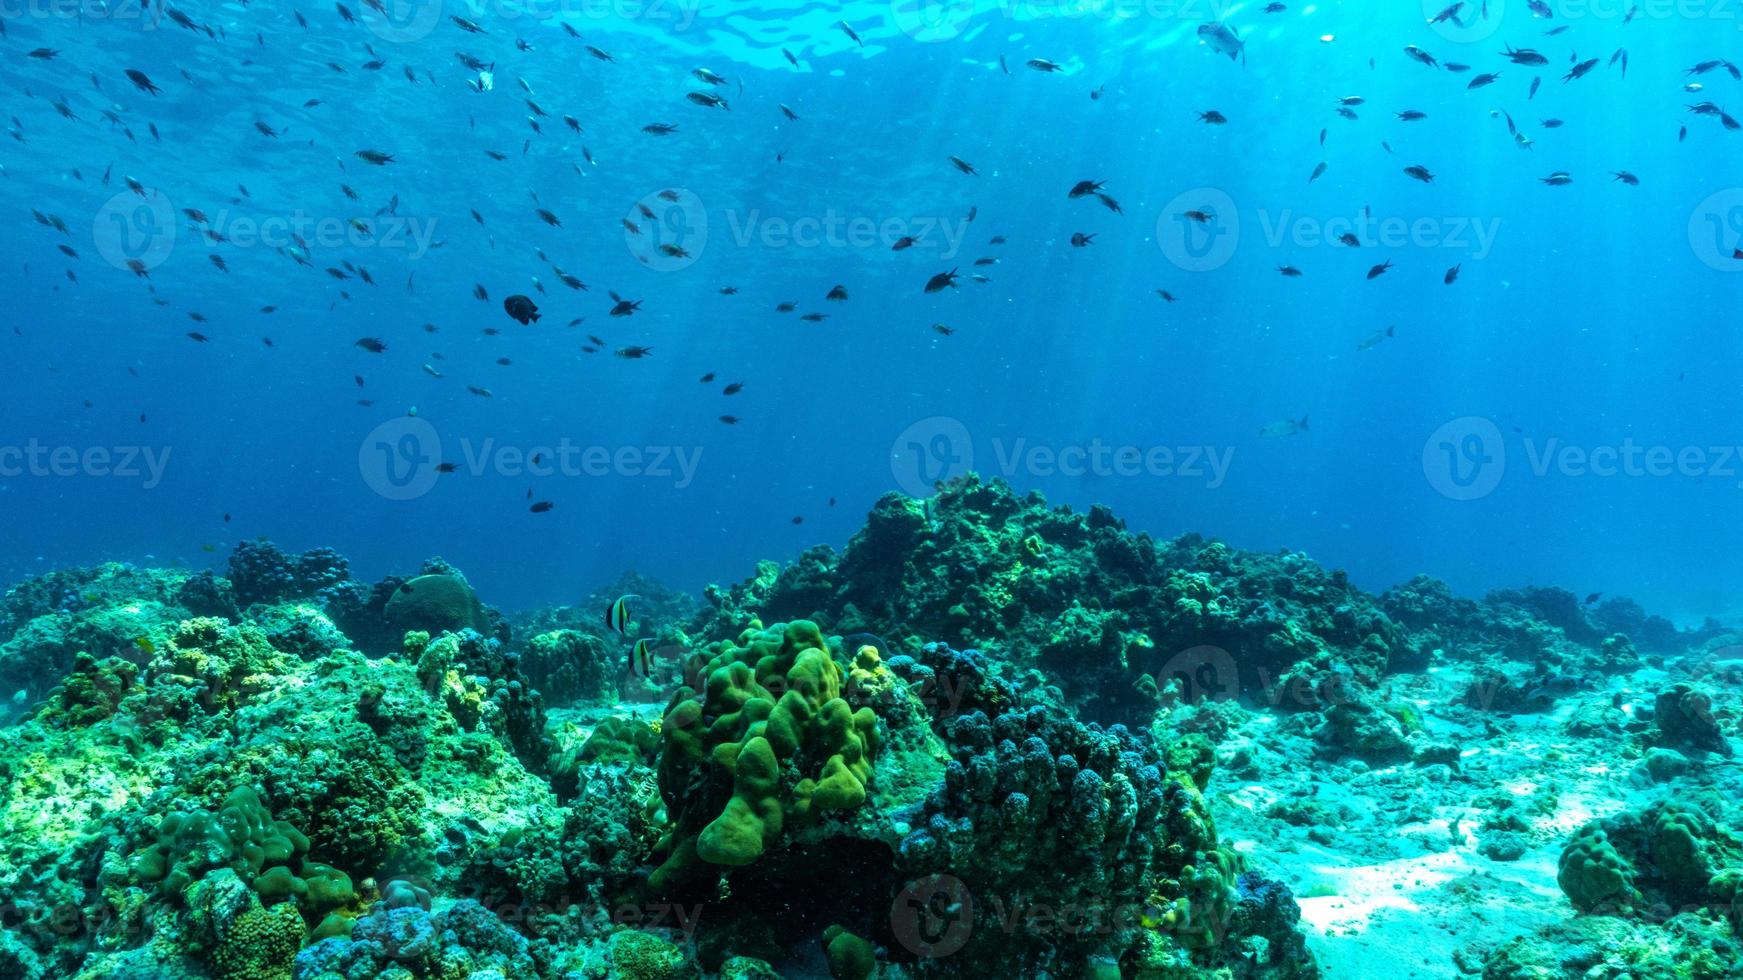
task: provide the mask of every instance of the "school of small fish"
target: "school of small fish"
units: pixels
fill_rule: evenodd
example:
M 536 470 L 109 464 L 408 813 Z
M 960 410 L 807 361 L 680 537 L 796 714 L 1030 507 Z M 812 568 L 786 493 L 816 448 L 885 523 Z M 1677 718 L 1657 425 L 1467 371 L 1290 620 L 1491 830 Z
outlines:
M 153 160 L 162 173 L 117 173 L 114 159 L 38 159 L 80 182 L 101 165 L 100 186 L 147 203 L 176 172 L 176 132 L 157 110 L 217 99 L 252 118 L 233 137 L 242 172 L 277 178 L 279 168 L 325 159 L 326 173 L 299 171 L 303 185 L 333 185 L 354 210 L 346 226 L 365 240 L 433 183 L 476 182 L 482 191 L 501 187 L 486 168 L 517 157 L 558 153 L 578 184 L 604 167 L 589 142 L 625 168 L 691 128 L 744 121 L 771 128 L 827 125 L 788 103 L 762 99 L 745 78 L 698 65 L 687 73 L 688 90 L 663 94 L 634 131 L 593 132 L 570 90 L 535 87 L 528 76 L 537 64 L 624 99 L 635 97 L 632 56 L 566 21 L 514 19 L 504 23 L 447 12 L 418 46 L 383 43 L 390 12 L 381 0 L 341 0 L 326 9 L 144 0 L 142 13 L 167 23 L 150 64 L 127 64 L 100 48 L 80 63 L 52 44 L 55 21 L 0 20 L 0 39 L 18 99 L 47 104 L 53 116 L 25 125 L 20 102 L 12 101 L 8 137 L 27 149 L 42 124 L 77 126 L 93 157 L 120 140 L 158 148 L 151 154 L 128 153 L 126 167 Z M 435 93 L 464 116 L 481 172 L 454 174 L 423 169 L 381 128 L 382 147 L 335 143 L 322 136 L 327 123 L 347 108 L 316 96 L 292 106 L 225 92 L 226 71 L 257 67 L 262 50 L 286 45 L 287 35 L 304 39 L 292 57 L 347 84 Z M 594 288 L 578 272 L 588 261 L 584 255 L 555 255 L 562 238 L 538 244 L 515 239 L 526 271 L 514 284 L 474 282 L 469 294 L 491 313 L 480 333 L 490 339 L 510 330 L 576 330 L 575 350 L 634 362 L 658 356 L 650 337 L 608 340 L 602 333 L 629 333 L 659 298 Z M 1500 43 L 1489 66 L 1444 61 L 1417 43 L 1368 58 L 1400 58 L 1473 93 L 1521 83 L 1524 103 L 1536 100 L 1545 78 L 1570 87 L 1601 70 L 1628 79 L 1628 48 L 1588 58 L 1565 43 L 1574 33 L 1544 0 L 1528 0 L 1532 27 L 1544 37 L 1537 47 Z M 660 189 L 620 216 L 575 188 L 527 188 L 526 215 L 558 235 L 584 222 L 619 228 L 643 264 L 692 259 L 683 242 L 663 233 L 661 208 L 680 205 L 684 191 Z M 377 274 L 357 260 L 316 260 L 321 247 L 295 233 L 275 250 L 280 277 L 302 277 L 302 291 L 330 296 L 329 311 L 352 300 L 352 290 L 383 288 Z M 240 260 L 212 213 L 248 206 L 255 196 L 241 183 L 222 200 L 196 201 L 184 190 L 176 194 L 176 220 L 203 243 L 210 268 L 222 277 Z M 832 306 L 852 302 L 854 283 L 804 285 L 799 270 L 771 314 L 823 325 Z M 1006 236 L 993 234 L 971 269 L 915 268 L 913 291 L 924 296 L 988 284 Z M 1687 111 L 1732 132 L 1743 127 L 1722 105 L 1703 96 L 1707 78 L 1743 79 L 1737 64 L 1715 57 L 1689 66 L 1679 84 L 1696 99 Z M 1241 66 L 1266 56 L 1236 24 L 1214 21 L 1196 26 L 1198 45 Z M 1050 57 L 1001 57 L 981 69 L 1010 77 L 1014 65 L 1065 84 L 1096 68 L 1062 52 Z M 30 209 L 32 218 L 60 238 L 53 256 L 74 284 L 84 263 L 68 220 L 45 199 Z M 1127 215 L 1109 182 L 1089 175 L 1058 189 L 1063 208 L 1090 201 L 1109 222 Z M 941 179 L 979 187 L 1016 164 L 948 155 L 937 163 Z M 1483 105 L 1517 147 L 1529 151 L 1566 121 L 1543 117 L 1534 130 L 1515 121 L 1514 110 Z M 171 305 L 158 283 L 186 267 L 157 268 L 134 256 L 116 276 L 137 283 L 152 304 Z M 380 355 L 442 329 L 428 321 L 396 335 L 384 330 L 351 341 L 359 355 Z M 200 345 L 228 341 L 244 329 L 188 308 L 188 340 Z M 1458 0 L 1426 20 L 1466 29 L 1491 17 L 1490 0 Z M 515 205 L 483 193 L 465 217 L 495 250 L 490 214 Z M 1233 131 L 1243 124 L 1238 106 L 1181 108 L 1204 126 Z M 1349 93 L 1325 109 L 1352 124 L 1370 110 L 1367 96 Z M 1423 161 L 1399 164 L 1400 178 L 1431 186 L 1444 177 Z M 1234 14 L 1252 20 L 1313 13 L 1273 2 Z M 747 390 L 746 383 L 708 371 L 699 380 L 728 398 Z M 1101 231 L 1079 230 L 1063 241 L 1033 246 L 1096 249 Z M 1397 126 L 1422 124 L 1430 114 L 1406 104 L 1384 109 Z M 1306 417 L 1264 425 L 1263 437 L 1292 436 L 1309 431 Z M 1421 274 L 1378 256 L 1364 277 Z M 442 352 L 433 350 L 416 368 L 433 380 L 447 377 Z M 963 328 L 927 317 L 919 324 L 945 343 Z M 1566 187 L 1577 177 L 1559 168 L 1535 177 L 1546 188 Z M 1370 352 L 1398 335 L 1389 325 L 1353 346 Z M 835 28 L 862 49 L 870 26 L 841 22 Z M 801 46 L 780 52 L 794 72 L 813 69 Z M 1210 207 L 1180 213 L 1184 221 L 1212 226 L 1219 216 Z M 1640 185 L 1641 177 L 1619 165 L 1606 176 L 1626 188 Z M 714 286 L 723 303 L 743 302 L 737 283 Z M 1449 288 L 1459 281 L 1462 266 L 1431 270 Z M 1305 176 L 1312 185 L 1336 165 L 1322 158 Z M 416 269 L 405 272 L 404 293 L 422 298 Z M 1313 273 L 1297 265 L 1278 265 L 1277 274 L 1294 280 Z M 1185 298 L 1174 284 L 1153 291 L 1166 304 Z M 437 47 L 451 50 L 451 60 L 393 63 L 403 58 L 430 59 Z M 473 378 L 463 390 L 481 399 L 496 394 Z M 504 99 L 498 74 L 515 76 L 516 95 Z M 788 160 L 777 144 L 766 162 L 773 169 Z M 1099 79 L 1087 98 L 1102 101 L 1109 82 Z M 918 240 L 903 236 L 889 250 L 906 253 Z M 1369 247 L 1355 234 L 1344 234 L 1343 248 Z M 554 510 L 555 501 L 530 502 L 533 514 Z M 735 426 L 748 417 L 721 413 L 717 422 Z M 457 315 L 446 301 L 422 308 Z M 1319 151 L 1326 152 L 1330 127 L 1319 132 Z M 588 320 L 613 326 L 580 332 Z M 269 303 L 258 314 L 270 318 L 279 307 Z M 345 367 L 360 389 L 366 377 Z

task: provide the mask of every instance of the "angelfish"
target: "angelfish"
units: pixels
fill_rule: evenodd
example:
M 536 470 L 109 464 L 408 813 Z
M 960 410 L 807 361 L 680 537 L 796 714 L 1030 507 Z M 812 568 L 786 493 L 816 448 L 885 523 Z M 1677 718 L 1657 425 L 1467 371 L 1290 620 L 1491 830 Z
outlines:
M 630 595 L 626 594 L 615 600 L 608 609 L 605 616 L 605 623 L 607 628 L 627 636 L 631 615 L 629 608 L 629 600 L 642 598 L 638 595 Z

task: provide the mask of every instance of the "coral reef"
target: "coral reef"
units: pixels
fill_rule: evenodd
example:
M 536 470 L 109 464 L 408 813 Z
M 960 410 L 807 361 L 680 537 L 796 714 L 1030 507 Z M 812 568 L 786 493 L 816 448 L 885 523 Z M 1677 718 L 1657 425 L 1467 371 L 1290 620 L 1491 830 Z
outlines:
M 1079 514 L 971 477 L 945 484 L 931 501 L 885 496 L 841 553 L 819 547 L 696 601 L 632 573 L 574 605 L 502 617 L 445 561 L 366 584 L 331 550 L 289 554 L 263 540 L 238 547 L 223 575 L 112 566 L 52 573 L 14 586 L 0 603 L 0 680 L 21 692 L 0 735 L 1 976 L 258 980 L 881 978 L 996 976 L 1306 980 L 1322 975 L 1404 975 L 1401 961 L 1351 966 L 1339 942 L 1385 924 L 1376 910 L 1440 890 L 1451 936 L 1429 976 L 1735 978 L 1743 885 L 1731 637 L 1712 625 L 1682 632 L 1623 598 L 1583 601 L 1562 590 L 1529 587 L 1466 600 L 1426 577 L 1372 597 L 1299 553 L 1254 554 L 1191 535 L 1168 543 L 1130 532 L 1104 507 Z M 606 630 L 599 611 L 619 594 L 637 595 L 627 637 Z M 626 669 L 635 639 L 658 645 L 651 678 Z M 1485 900 L 1536 909 L 1515 927 Z
M 715 634 L 754 611 L 776 619 L 807 618 L 841 634 L 874 629 L 910 654 L 927 638 L 940 638 L 962 648 L 997 644 L 1003 656 L 1043 671 L 1079 713 L 1098 720 L 1144 727 L 1164 701 L 1231 697 L 1242 692 L 1290 707 L 1316 703 L 1316 686 L 1332 676 L 1370 685 L 1385 673 L 1394 656 L 1406 656 L 1402 630 L 1339 572 L 1327 572 L 1300 554 L 1257 555 L 1191 535 L 1167 544 L 1129 531 L 1104 507 L 1082 515 L 1047 506 L 1037 494 L 1019 498 L 1006 484 L 967 477 L 943 486 L 936 497 L 924 502 L 893 494 L 882 498 L 842 554 L 815 548 L 784 569 L 765 563 L 755 577 L 729 589 L 709 589 L 711 608 L 689 629 L 693 635 Z

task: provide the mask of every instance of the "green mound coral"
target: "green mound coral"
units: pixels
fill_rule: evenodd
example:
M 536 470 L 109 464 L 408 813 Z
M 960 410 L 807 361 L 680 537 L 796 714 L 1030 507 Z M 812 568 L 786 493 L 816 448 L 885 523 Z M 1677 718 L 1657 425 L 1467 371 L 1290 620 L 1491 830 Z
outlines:
M 1634 884 L 1634 871 L 1613 846 L 1601 825 L 1589 824 L 1580 829 L 1565 847 L 1558 864 L 1558 883 L 1574 905 L 1583 911 L 1593 911 L 1601 908 L 1627 906 L 1640 899 Z
M 193 882 L 214 869 L 228 868 L 249 884 L 265 904 L 292 901 L 314 920 L 355 900 L 351 880 L 341 871 L 304 859 L 309 847 L 309 839 L 286 821 L 275 820 L 254 789 L 244 786 L 232 791 L 217 810 L 172 813 L 164 817 L 156 831 L 157 840 L 134 855 L 133 867 L 141 880 L 158 883 L 165 897 L 180 897 Z
M 838 925 L 830 925 L 823 934 L 823 942 L 832 980 L 868 980 L 876 971 L 875 953 L 871 943 Z
M 651 762 L 660 743 L 659 730 L 641 721 L 617 716 L 611 716 L 603 719 L 582 745 L 579 754 L 580 762 Z
M 648 933 L 627 930 L 613 934 L 609 946 L 611 976 L 627 980 L 692 980 L 697 974 L 695 967 L 690 964 L 683 951 L 669 942 Z
M 1570 901 L 1582 911 L 1662 917 L 1662 910 L 1700 906 L 1730 911 L 1743 878 L 1743 839 L 1717 819 L 1714 814 L 1690 802 L 1671 800 L 1586 825 L 1573 834 L 1561 857 L 1557 880 Z
M 656 892 L 668 893 L 716 868 L 751 865 L 780 837 L 788 817 L 801 824 L 815 821 L 828 812 L 853 809 L 865 800 L 878 742 L 876 715 L 868 708 L 852 709 L 842 695 L 845 675 L 815 623 L 803 620 L 766 629 L 748 628 L 736 642 L 716 644 L 692 660 L 689 675 L 704 684 L 701 693 L 684 686 L 671 699 L 662 726 L 664 747 L 659 764 L 659 787 L 673 823 L 658 849 L 664 860 L 649 880 Z

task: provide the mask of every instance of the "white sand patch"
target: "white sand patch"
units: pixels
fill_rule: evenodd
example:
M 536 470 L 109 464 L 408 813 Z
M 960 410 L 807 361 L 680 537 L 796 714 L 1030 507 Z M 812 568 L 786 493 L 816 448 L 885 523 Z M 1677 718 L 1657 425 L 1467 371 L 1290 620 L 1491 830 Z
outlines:
M 1414 913 L 1423 910 L 1414 897 L 1470 871 L 1471 863 L 1458 850 L 1438 853 L 1362 866 L 1342 866 L 1336 863 L 1338 857 L 1327 852 L 1319 852 L 1320 861 L 1296 866 L 1293 870 L 1309 881 L 1315 881 L 1336 890 L 1337 894 L 1323 897 L 1303 897 L 1299 899 L 1304 923 L 1322 935 L 1336 932 L 1346 935 L 1365 930 L 1376 913 L 1385 908 Z

